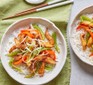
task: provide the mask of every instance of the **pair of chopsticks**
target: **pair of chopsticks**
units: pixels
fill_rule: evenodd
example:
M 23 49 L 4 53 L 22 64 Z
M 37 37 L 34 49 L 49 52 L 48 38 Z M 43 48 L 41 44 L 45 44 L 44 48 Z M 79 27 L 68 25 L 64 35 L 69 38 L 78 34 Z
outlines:
M 75 2 L 73 0 L 69 0 L 65 1 L 61 0 L 57 0 L 53 1 L 39 5 L 30 9 L 17 13 L 16 14 L 2 19 L 3 20 L 10 19 L 16 17 L 21 16 L 32 13 L 44 10 L 49 9 L 51 8 L 60 6 L 72 3 Z

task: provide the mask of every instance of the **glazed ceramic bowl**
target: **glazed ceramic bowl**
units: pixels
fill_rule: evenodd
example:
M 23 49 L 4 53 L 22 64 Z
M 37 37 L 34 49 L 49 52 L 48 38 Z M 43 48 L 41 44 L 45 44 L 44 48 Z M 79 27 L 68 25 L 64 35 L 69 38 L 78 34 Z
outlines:
M 1 41 L 1 49 L 0 53 L 2 64 L 7 73 L 15 80 L 20 83 L 23 84 L 31 85 L 44 84 L 52 80 L 53 79 L 59 74 L 63 67 L 65 63 L 66 59 L 67 51 L 66 42 L 63 35 L 62 34 L 58 28 L 50 21 L 44 18 L 36 17 L 29 17 L 31 18 L 26 18 L 15 22 L 7 28 L 7 30 L 4 34 Z M 55 67 L 51 72 L 47 73 L 42 77 L 29 78 L 25 78 L 21 75 L 15 71 L 9 66 L 8 61 L 6 54 L 6 47 L 8 46 L 6 46 L 9 41 L 9 39 L 12 35 L 12 33 L 17 31 L 21 28 L 22 28 L 31 24 L 32 23 L 38 23 L 45 26 L 50 30 L 56 32 L 57 36 L 57 38 L 60 42 L 59 48 L 60 46 L 60 52 L 57 57 L 57 62 Z
M 24 0 L 27 2 L 31 4 L 39 4 L 45 1 L 46 0 Z
M 80 52 L 81 50 L 78 49 L 78 46 L 75 46 L 75 43 L 73 43 L 73 38 L 72 38 L 72 35 L 73 35 L 74 31 L 76 29 L 77 22 L 80 20 L 80 17 L 81 15 L 87 15 L 87 14 L 90 15 L 93 14 L 93 6 L 91 6 L 84 9 L 82 11 L 79 12 L 73 21 L 71 25 L 70 32 L 69 32 L 70 37 L 69 38 L 70 38 L 70 43 L 71 43 L 71 46 L 73 50 L 79 59 L 85 63 L 89 65 L 92 65 L 93 66 L 93 62 L 90 62 L 88 59 L 88 58 L 83 57 L 83 55 L 80 54 L 81 52 Z M 77 49 L 78 49 L 78 50 Z

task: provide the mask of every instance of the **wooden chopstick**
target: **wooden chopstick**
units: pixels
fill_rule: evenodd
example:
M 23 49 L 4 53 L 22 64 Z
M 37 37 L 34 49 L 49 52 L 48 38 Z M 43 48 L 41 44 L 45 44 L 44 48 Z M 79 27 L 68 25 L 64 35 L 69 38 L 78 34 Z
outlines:
M 51 5 L 59 2 L 63 1 L 65 0 L 57 0 L 53 1 L 39 5 L 34 7 L 27 10 L 25 10 L 21 12 L 16 14 L 16 15 L 19 14 L 32 10 L 43 7 Z
M 10 19 L 15 17 L 22 16 L 27 14 L 36 12 L 44 10 L 55 7 L 58 7 L 59 6 L 68 4 L 73 3 L 73 0 L 70 0 L 62 2 L 54 4 L 53 3 L 52 1 L 52 5 L 47 6 L 45 3 L 46 6 L 44 7 L 39 8 L 35 9 L 37 8 L 33 9 L 19 13 L 16 14 L 12 16 L 5 18 L 1 19 L 3 20 Z M 59 0 L 59 1 L 60 1 L 61 0 Z
M 47 6 L 52 4 L 57 3 L 61 1 L 65 1 L 63 0 L 57 0 L 53 1 L 39 5 L 29 9 L 23 11 L 15 14 L 15 15 L 10 16 L 2 19 L 3 20 L 9 19 L 19 16 L 23 15 L 22 16 L 26 14 L 33 13 L 31 12 L 36 12 L 36 9 Z M 26 12 L 28 13 L 25 13 Z

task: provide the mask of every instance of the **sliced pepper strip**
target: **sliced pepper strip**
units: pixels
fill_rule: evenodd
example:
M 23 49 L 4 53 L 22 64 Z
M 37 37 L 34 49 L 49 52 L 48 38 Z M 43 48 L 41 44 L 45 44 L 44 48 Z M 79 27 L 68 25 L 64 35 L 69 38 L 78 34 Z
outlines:
M 22 73 L 22 70 L 18 67 L 13 64 L 14 59 L 12 57 L 9 62 L 9 65 L 17 71 L 20 71 L 18 72 Z
M 54 51 L 52 50 L 47 50 L 47 52 L 51 55 L 49 56 L 53 56 L 51 57 L 54 61 L 56 58 L 56 56 Z
M 93 34 L 89 28 L 87 27 L 85 27 L 85 30 L 90 33 L 90 34 L 93 39 Z
M 91 57 L 93 56 L 93 53 L 92 53 L 88 56 Z
M 17 61 L 12 63 L 15 65 L 18 65 L 22 63 L 22 58 Z
M 80 22 L 80 26 L 79 24 L 78 27 L 76 29 L 77 31 L 83 28 L 87 27 L 89 26 L 81 23 Z
M 30 32 L 21 32 L 24 34 L 32 38 L 34 38 L 34 34 L 33 36 Z
M 82 25 L 81 25 L 76 29 L 80 29 L 81 28 L 87 31 L 88 33 L 89 31 L 89 33 L 93 39 L 93 34 L 89 28 L 89 27 Z
M 22 62 L 26 63 L 25 62 L 28 56 L 23 56 L 22 58 L 15 62 L 13 62 L 14 65 L 18 65 L 22 63 Z
M 30 29 L 25 29 L 20 31 L 23 33 L 24 32 L 30 32 L 32 30 Z

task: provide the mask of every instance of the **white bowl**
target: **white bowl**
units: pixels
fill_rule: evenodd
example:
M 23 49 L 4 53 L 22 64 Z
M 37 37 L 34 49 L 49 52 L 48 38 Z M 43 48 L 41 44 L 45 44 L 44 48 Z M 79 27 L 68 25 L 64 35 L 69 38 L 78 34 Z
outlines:
M 45 1 L 46 0 L 24 0 L 27 2 L 31 4 L 39 4 Z
M 31 84 L 29 85 L 40 84 L 44 84 L 50 81 L 56 77 L 60 72 L 64 65 L 66 60 L 67 51 L 66 42 L 62 34 L 58 28 L 50 21 L 46 19 L 38 17 L 30 17 L 32 18 L 27 18 L 17 21 L 7 28 L 7 30 L 4 34 L 1 41 L 1 47 L 0 51 L 1 49 L 0 53 L 1 59 L 3 66 L 6 71 L 13 79 L 22 84 L 29 84 L 27 85 Z M 9 41 L 9 39 L 12 33 L 12 32 L 16 31 L 25 26 L 27 26 L 32 23 L 37 23 L 41 24 L 45 26 L 49 29 L 56 32 L 58 40 L 59 40 L 61 44 L 59 45 L 60 47 L 60 51 L 62 51 L 58 54 L 57 59 L 58 62 L 57 62 L 55 67 L 51 72 L 47 73 L 42 77 L 37 77 L 31 78 L 27 79 L 29 78 L 25 78 L 21 75 L 13 70 L 8 64 L 8 62 L 6 54 L 6 50 L 7 44 Z
M 85 63 L 89 65 L 93 66 L 93 62 L 90 62 L 87 58 L 83 57 L 80 53 L 80 50 L 78 51 L 76 46 L 76 49 L 73 43 L 72 34 L 73 34 L 73 30 L 76 29 L 76 24 L 79 19 L 80 21 L 80 16 L 84 14 L 93 14 L 93 6 L 90 6 L 86 8 L 79 12 L 73 21 L 71 25 L 71 28 L 69 33 L 70 37 L 70 43 L 73 50 L 79 59 Z

